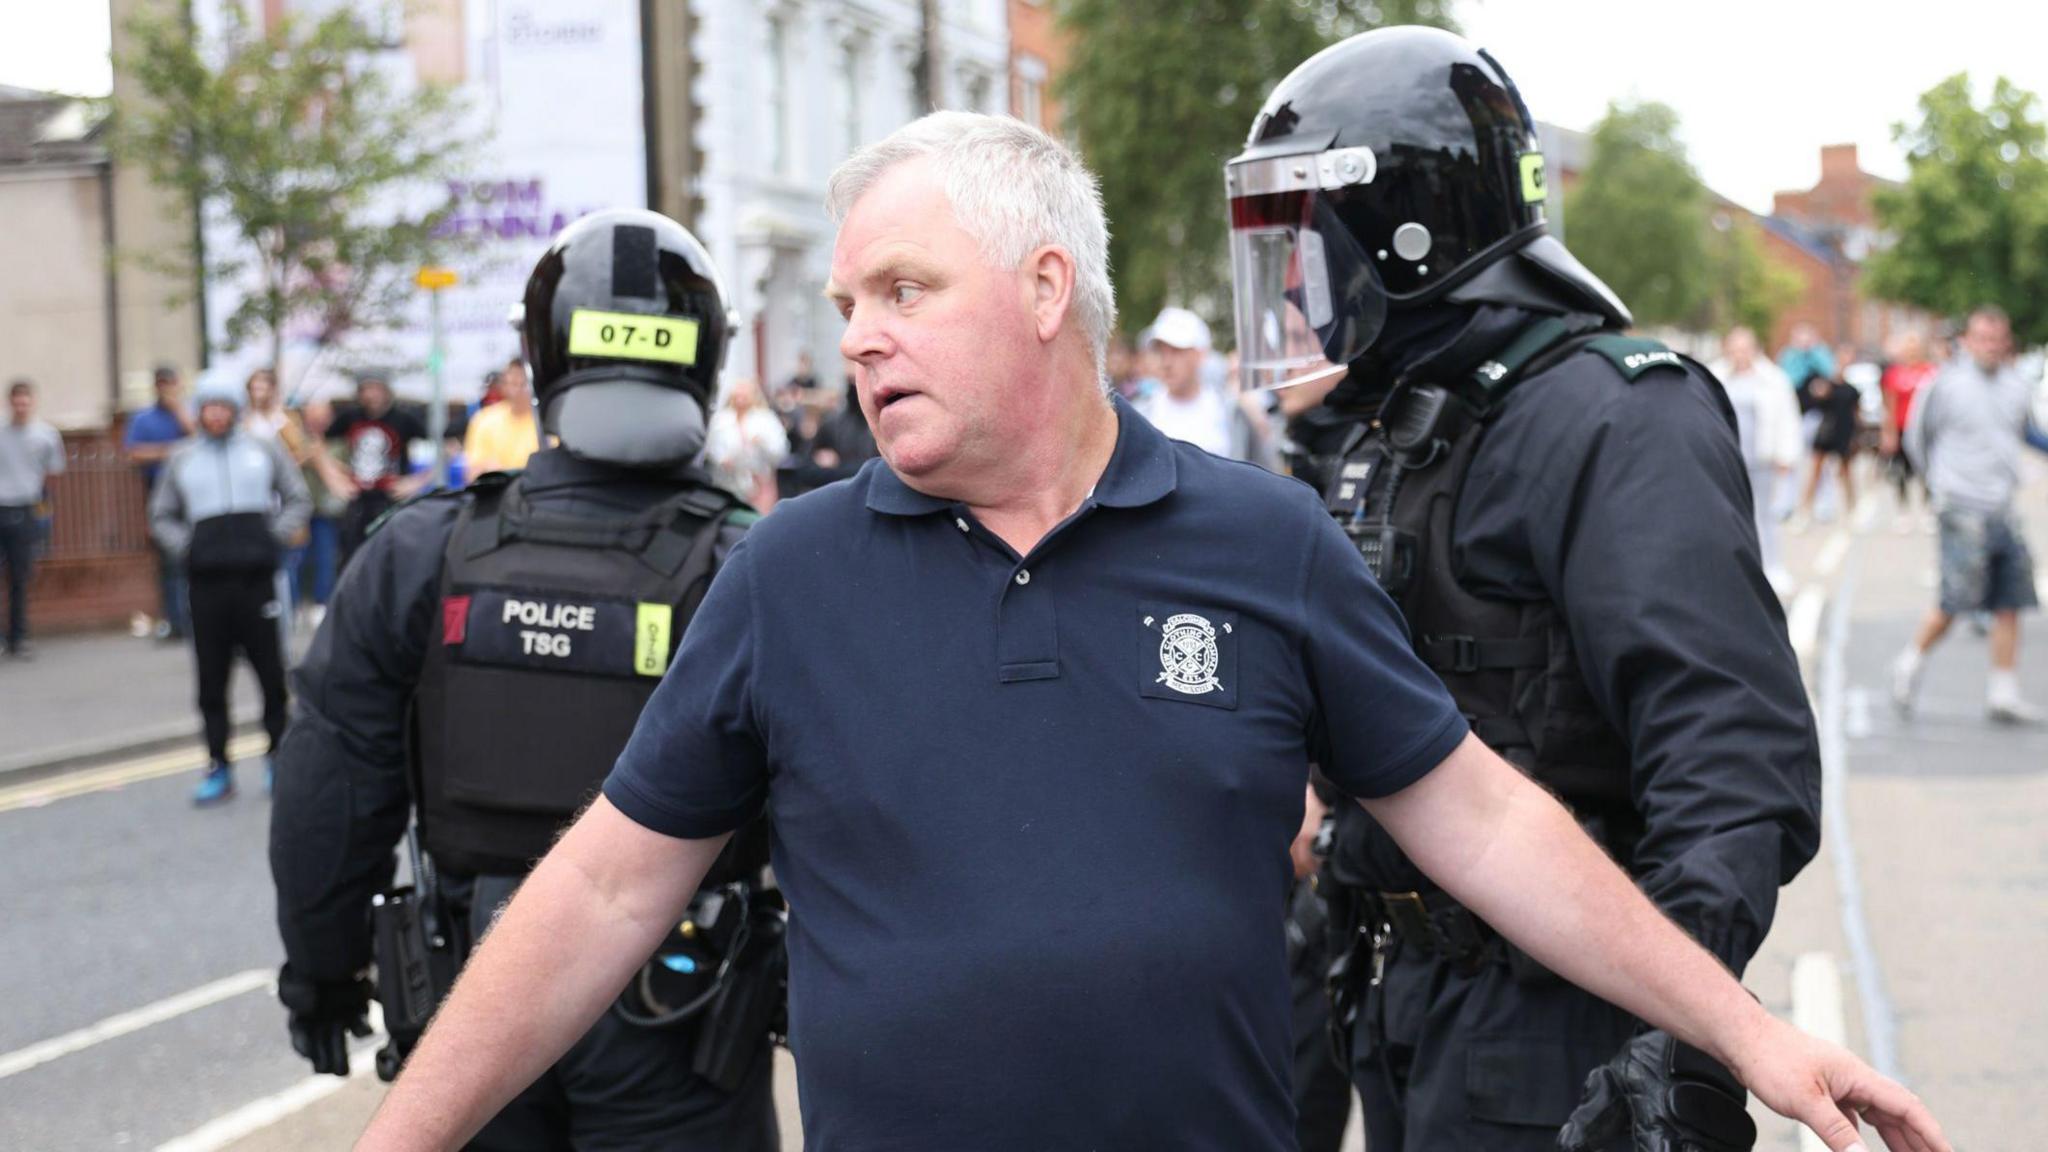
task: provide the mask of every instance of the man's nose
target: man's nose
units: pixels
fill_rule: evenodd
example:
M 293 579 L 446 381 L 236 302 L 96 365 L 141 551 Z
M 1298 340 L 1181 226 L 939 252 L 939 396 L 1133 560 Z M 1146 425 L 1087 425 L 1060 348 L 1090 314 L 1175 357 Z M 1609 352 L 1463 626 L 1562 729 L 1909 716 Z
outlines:
M 870 358 L 888 353 L 888 343 L 880 321 L 880 310 L 856 304 L 850 311 L 840 345 L 840 353 L 844 359 L 865 363 Z

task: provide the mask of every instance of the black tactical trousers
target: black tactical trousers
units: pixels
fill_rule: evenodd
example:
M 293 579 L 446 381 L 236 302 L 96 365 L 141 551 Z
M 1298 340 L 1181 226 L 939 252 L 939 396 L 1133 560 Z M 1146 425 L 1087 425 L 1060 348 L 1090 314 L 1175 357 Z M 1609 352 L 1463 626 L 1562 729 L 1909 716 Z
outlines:
M 1460 975 L 1444 963 L 1397 944 L 1386 962 L 1383 984 L 1367 994 L 1353 1033 L 1352 1079 L 1361 1096 L 1368 1147 L 1374 1152 L 1553 1152 L 1558 1131 L 1580 1099 L 1587 1074 L 1612 1057 L 1636 1030 L 1634 1018 L 1535 966 L 1520 974 L 1503 959 L 1491 961 L 1473 976 Z
M 1327 967 L 1327 913 L 1312 885 L 1298 882 L 1291 900 L 1286 928 L 1293 1014 L 1293 1092 L 1297 1113 L 1296 1136 L 1300 1152 L 1339 1152 L 1352 1103 L 1352 1087 L 1332 1048 L 1328 1028 L 1330 1009 L 1324 980 Z
M 466 1148 L 479 1152 L 776 1152 L 780 1145 L 771 1081 L 773 1046 L 763 1040 L 756 1063 L 735 1093 L 727 1093 L 691 1073 L 694 1028 L 648 1029 L 630 1025 L 608 1011 L 562 1058 L 488 1123 Z M 518 879 L 486 876 L 476 878 L 469 914 L 473 939 L 481 939 L 497 908 L 510 897 Z
M 273 571 L 193 574 L 190 579 L 189 598 L 197 675 L 198 699 L 209 755 L 216 762 L 225 762 L 229 728 L 228 685 L 234 657 L 238 651 L 250 662 L 260 683 L 264 705 L 264 724 L 274 753 L 288 719 L 287 689 L 280 630 L 282 608 Z

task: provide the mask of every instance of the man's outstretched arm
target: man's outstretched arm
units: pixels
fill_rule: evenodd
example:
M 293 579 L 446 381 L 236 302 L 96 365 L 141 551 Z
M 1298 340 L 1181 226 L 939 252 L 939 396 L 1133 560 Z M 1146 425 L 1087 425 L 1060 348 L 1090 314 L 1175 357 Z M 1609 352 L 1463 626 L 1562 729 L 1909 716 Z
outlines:
M 629 819 L 601 796 L 536 867 L 476 951 L 357 1147 L 359 1152 L 456 1149 L 584 1034 L 676 923 L 728 837 L 686 841 L 652 831 Z
M 1876 1128 L 1894 1152 L 1950 1149 L 1937 1124 L 1917 1098 L 1839 1047 L 1814 1039 L 1770 1015 L 1747 994 L 1726 968 L 1662 915 L 1552 797 L 1470 736 L 1441 765 L 1402 791 L 1364 804 L 1425 873 L 1541 964 L 1629 1012 L 1714 1055 L 1769 1107 L 1810 1127 L 1836 1152 L 1859 1149 L 1856 1117 Z

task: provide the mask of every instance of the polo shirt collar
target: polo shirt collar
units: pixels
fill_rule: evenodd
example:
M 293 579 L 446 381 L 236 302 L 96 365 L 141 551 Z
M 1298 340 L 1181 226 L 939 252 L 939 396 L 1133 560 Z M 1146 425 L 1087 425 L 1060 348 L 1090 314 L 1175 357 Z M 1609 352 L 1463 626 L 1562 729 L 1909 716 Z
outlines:
M 1130 508 L 1144 506 L 1166 497 L 1177 485 L 1177 467 L 1171 441 L 1118 395 L 1111 398 L 1119 422 L 1116 446 L 1110 460 L 1093 493 L 1092 501 L 1103 506 Z M 866 506 L 872 511 L 893 515 L 914 516 L 948 510 L 957 502 L 915 491 L 893 472 L 882 459 L 877 458 L 867 466 L 871 470 Z

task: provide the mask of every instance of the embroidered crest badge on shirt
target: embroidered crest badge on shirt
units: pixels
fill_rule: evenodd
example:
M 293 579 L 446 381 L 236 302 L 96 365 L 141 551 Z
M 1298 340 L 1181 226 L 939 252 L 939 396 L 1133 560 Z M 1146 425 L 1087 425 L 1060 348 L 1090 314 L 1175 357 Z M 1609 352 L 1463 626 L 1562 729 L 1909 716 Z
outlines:
M 1222 686 L 1215 675 L 1219 662 L 1219 651 L 1215 629 L 1207 618 L 1190 612 L 1170 616 L 1163 626 L 1159 652 L 1162 669 L 1156 681 L 1182 694 L 1194 696 L 1222 690 Z

